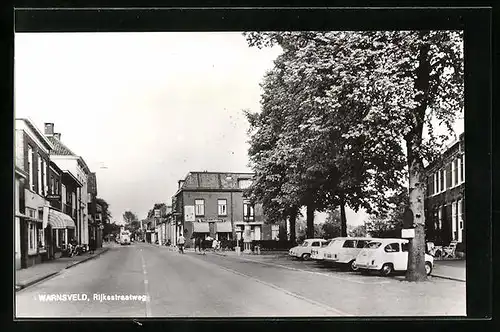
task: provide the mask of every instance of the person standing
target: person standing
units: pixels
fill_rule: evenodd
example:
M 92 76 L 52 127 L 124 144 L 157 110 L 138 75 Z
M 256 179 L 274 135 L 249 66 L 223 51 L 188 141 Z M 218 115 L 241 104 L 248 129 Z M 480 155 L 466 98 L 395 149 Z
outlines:
M 177 242 L 179 248 L 179 252 L 183 254 L 184 254 L 184 249 L 185 239 L 183 235 L 181 234 L 178 239 Z

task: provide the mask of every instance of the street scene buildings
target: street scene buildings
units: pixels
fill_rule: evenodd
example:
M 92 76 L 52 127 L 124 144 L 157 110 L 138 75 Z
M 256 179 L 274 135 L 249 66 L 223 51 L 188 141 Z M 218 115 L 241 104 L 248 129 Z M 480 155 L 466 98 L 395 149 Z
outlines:
M 43 134 L 29 119 L 21 118 L 15 120 L 16 164 L 16 191 L 15 238 L 16 248 L 15 255 L 16 269 L 28 268 L 34 265 L 61 257 L 66 249 L 69 242 L 73 239 L 87 251 L 90 237 L 102 237 L 100 232 L 96 232 L 100 225 L 95 222 L 97 214 L 95 198 L 97 191 L 95 173 L 91 173 L 82 157 L 76 155 L 61 142 L 61 133 L 54 133 L 54 123 L 45 123 L 45 130 Z M 97 245 L 102 247 L 102 241 L 98 241 Z M 87 187 L 90 178 L 91 188 Z
M 463 119 L 463 37 L 460 31 L 342 31 L 215 33 L 35 34 L 16 35 L 16 74 L 14 259 L 16 271 L 16 317 L 301 317 L 466 316 L 466 239 L 465 196 L 465 137 Z M 99 50 L 97 54 L 80 55 L 89 50 Z

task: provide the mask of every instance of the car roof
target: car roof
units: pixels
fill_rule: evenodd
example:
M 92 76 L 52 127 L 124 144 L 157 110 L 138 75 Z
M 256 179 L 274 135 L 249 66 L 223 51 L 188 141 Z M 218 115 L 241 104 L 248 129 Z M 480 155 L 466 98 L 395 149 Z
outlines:
M 328 241 L 328 240 L 316 238 L 311 238 L 313 239 L 305 239 L 304 242 L 320 241 L 324 241 L 324 242 Z
M 374 241 L 386 243 L 384 242 L 408 242 L 408 239 L 394 238 L 373 238 L 372 240 Z
M 372 240 L 375 238 L 361 237 L 338 237 L 336 238 L 331 239 L 333 240 Z

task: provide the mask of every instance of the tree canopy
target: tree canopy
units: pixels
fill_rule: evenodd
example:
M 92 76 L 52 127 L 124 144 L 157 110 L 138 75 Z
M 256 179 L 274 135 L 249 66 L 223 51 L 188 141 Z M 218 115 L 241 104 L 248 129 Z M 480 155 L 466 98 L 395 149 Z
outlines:
M 255 198 L 262 201 L 265 210 L 284 212 L 287 207 L 306 205 L 316 210 L 323 210 L 333 206 L 346 204 L 356 211 L 361 207 L 372 213 L 380 214 L 389 209 L 387 198 L 390 193 L 398 192 L 405 181 L 409 197 L 409 205 L 415 216 L 416 237 L 410 242 L 410 253 L 407 278 L 411 280 L 425 280 L 424 261 L 424 206 L 425 182 L 424 160 L 433 161 L 448 136 L 435 133 L 434 120 L 446 127 L 451 135 L 457 114 L 463 112 L 463 44 L 461 31 L 388 31 L 340 32 L 255 32 L 245 33 L 249 46 L 264 47 L 277 44 L 284 50 L 262 83 L 261 111 L 251 114 L 247 112 L 250 123 L 250 161 L 257 174 L 254 193 Z

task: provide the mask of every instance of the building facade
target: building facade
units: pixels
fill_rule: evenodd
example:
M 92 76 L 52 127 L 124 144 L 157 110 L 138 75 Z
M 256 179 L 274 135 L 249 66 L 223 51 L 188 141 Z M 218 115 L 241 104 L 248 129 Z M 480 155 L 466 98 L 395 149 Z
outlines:
M 64 200 L 65 196 L 67 205 L 71 199 L 71 209 L 76 209 L 76 219 L 75 238 L 79 244 L 88 245 L 89 243 L 88 197 L 88 178 L 91 173 L 83 158 L 75 154 L 65 145 L 61 141 L 61 134 L 54 132 L 54 123 L 45 123 L 45 135 L 54 146 L 50 158 L 63 172 L 63 178 L 66 173 L 66 179 L 71 180 L 67 176 L 73 177 L 80 186 L 77 186 L 75 198 L 69 194 L 69 190 L 65 193 L 61 193 Z
M 48 220 L 48 210 L 49 204 L 45 197 L 48 193 L 49 156 L 53 146 L 29 119 L 15 119 L 15 153 L 16 179 L 15 198 L 17 203 L 15 217 L 16 251 L 15 256 L 18 268 L 26 268 L 41 262 L 47 257 L 47 246 L 44 229 Z
M 171 216 L 171 234 L 175 228 L 175 239 L 182 233 L 186 237 L 186 246 L 193 246 L 194 236 L 209 237 L 221 240 L 243 239 L 249 242 L 253 240 L 271 240 L 277 237 L 278 230 L 264 223 L 263 209 L 259 203 L 255 205 L 245 198 L 244 192 L 252 183 L 253 173 L 200 172 L 190 172 L 184 179 L 179 181 L 178 190 L 171 201 L 173 210 Z
M 88 232 L 90 238 L 94 238 L 95 242 L 96 248 L 102 247 L 102 232 L 103 228 L 102 219 L 102 209 L 97 202 L 97 178 L 95 172 L 91 172 L 88 177 L 88 213 L 87 211 L 89 221 Z
M 465 243 L 465 162 L 464 133 L 462 133 L 457 141 L 449 146 L 444 152 L 439 159 L 434 161 L 426 167 L 427 183 L 427 191 L 425 201 L 426 225 L 426 235 L 427 241 L 433 242 L 437 245 L 448 245 L 451 241 L 455 241 Z

